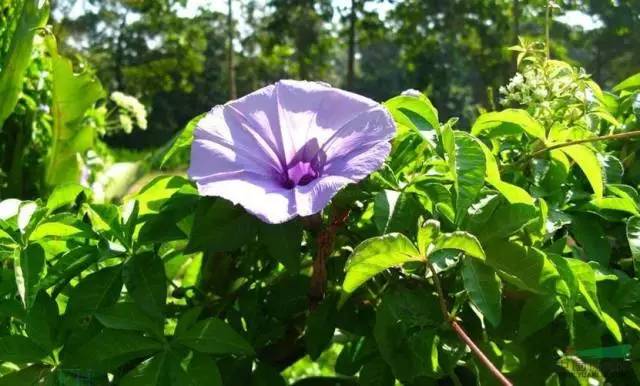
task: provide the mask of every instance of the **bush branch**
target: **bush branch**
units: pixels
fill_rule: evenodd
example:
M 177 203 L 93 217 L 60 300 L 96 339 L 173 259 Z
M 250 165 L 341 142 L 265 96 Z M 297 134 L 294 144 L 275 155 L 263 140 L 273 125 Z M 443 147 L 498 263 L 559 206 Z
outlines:
M 427 261 L 426 263 L 431 273 L 438 295 L 441 311 L 445 320 L 449 323 L 460 339 L 467 345 L 480 361 L 499 382 L 504 386 L 512 386 L 512 384 L 496 367 L 467 334 L 462 327 L 449 313 L 446 301 L 439 278 L 435 269 L 431 262 Z

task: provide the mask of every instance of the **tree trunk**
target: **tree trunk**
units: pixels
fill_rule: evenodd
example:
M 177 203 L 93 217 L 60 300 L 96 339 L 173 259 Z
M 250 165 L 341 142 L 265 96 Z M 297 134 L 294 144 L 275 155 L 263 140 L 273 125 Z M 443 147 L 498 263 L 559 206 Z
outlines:
M 119 32 L 116 43 L 116 49 L 114 61 L 114 74 L 116 86 L 116 90 L 124 90 L 125 86 L 123 71 L 124 59 L 124 31 L 126 27 L 127 12 L 125 13 L 122 18 L 119 28 Z
M 237 95 L 235 75 L 235 71 L 234 54 L 233 46 L 234 30 L 233 23 L 232 4 L 232 0 L 228 0 L 228 9 L 227 22 L 228 34 L 227 38 L 228 42 L 228 69 L 229 95 L 229 99 L 236 99 Z
M 520 0 L 513 0 L 512 4 L 513 32 L 513 45 L 517 45 L 519 41 L 520 29 Z M 513 70 L 516 71 L 517 69 L 517 62 L 516 55 L 513 55 L 512 64 Z
M 355 55 L 356 33 L 356 4 L 357 0 L 351 0 L 351 7 L 349 19 L 348 51 L 347 75 L 346 88 L 352 90 L 354 85 L 355 69 L 354 71 L 355 63 Z

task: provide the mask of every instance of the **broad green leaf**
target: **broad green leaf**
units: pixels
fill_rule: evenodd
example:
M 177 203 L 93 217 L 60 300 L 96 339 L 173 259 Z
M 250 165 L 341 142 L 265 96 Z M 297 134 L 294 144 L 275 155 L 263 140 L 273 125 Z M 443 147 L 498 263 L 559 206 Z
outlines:
M 176 336 L 181 336 L 193 327 L 198 320 L 202 311 L 202 306 L 197 306 L 184 311 L 178 320 L 178 322 L 174 334 Z
M 455 214 L 456 223 L 460 224 L 465 217 L 468 209 L 475 201 L 484 183 L 486 163 L 483 150 L 476 139 L 467 133 L 461 132 L 453 132 L 450 128 L 443 129 L 442 136 L 443 148 L 447 154 L 449 167 L 453 180 L 454 189 L 456 193 L 455 208 Z
M 288 222 L 281 224 L 261 224 L 259 234 L 259 238 L 266 247 L 266 249 L 270 256 L 283 264 L 286 268 L 292 272 L 298 272 L 300 265 L 300 257 L 303 234 L 303 229 L 302 224 L 297 218 Z
M 124 264 L 123 275 L 123 280 L 129 294 L 140 308 L 149 315 L 156 319 L 162 319 L 166 302 L 167 290 L 167 280 L 164 265 L 161 259 L 153 254 L 148 252 L 139 254 L 134 256 Z
M 391 114 L 394 120 L 397 124 L 418 132 L 424 140 L 425 140 L 435 149 L 440 126 L 438 116 L 438 112 L 429 100 L 423 93 L 418 97 L 401 95 L 388 100 L 384 104 Z
M 594 151 L 584 145 L 572 145 L 560 148 L 559 151 L 563 152 L 577 164 L 586 176 L 595 194 L 596 198 L 602 198 L 604 186 L 604 178 L 602 169 Z
M 640 212 L 636 203 L 631 199 L 627 197 L 624 198 L 620 197 L 604 197 L 600 198 L 596 198 L 581 207 L 583 209 L 592 211 L 606 216 L 611 211 L 626 213 L 636 216 L 640 216 Z
M 381 356 L 391 368 L 396 378 L 404 384 L 410 383 L 415 379 L 421 377 L 434 377 L 439 369 L 438 354 L 439 337 L 436 333 L 438 328 L 443 321 L 437 297 L 424 289 L 409 289 L 402 287 L 397 288 L 393 287 L 383 293 L 381 301 L 377 308 L 376 317 L 373 333 Z
M 32 340 L 26 337 L 18 335 L 11 335 L 9 336 L 0 337 L 0 362 L 12 362 L 18 364 L 30 363 L 37 362 L 49 353 Z
M 131 197 L 126 198 L 125 201 L 136 199 L 139 204 L 139 216 L 143 216 L 150 213 L 156 214 L 160 211 L 169 198 L 181 189 L 187 186 L 192 187 L 191 183 L 185 178 L 178 176 L 160 176 L 155 178 L 147 184 L 136 194 Z
M 169 375 L 169 366 L 167 362 L 171 359 L 167 352 L 161 352 L 149 359 L 145 360 L 123 377 L 119 384 L 121 386 L 171 386 L 171 381 Z
M 489 217 L 481 213 L 478 215 L 470 215 L 466 229 L 480 240 L 483 244 L 490 240 L 507 238 L 522 229 L 529 224 L 539 219 L 538 213 L 535 206 L 523 204 L 511 204 L 502 200 Z
M 554 319 L 559 310 L 560 306 L 555 297 L 547 295 L 534 295 L 527 299 L 522 308 L 519 320 L 518 339 L 524 339 L 539 330 L 550 324 Z
M 430 255 L 433 252 L 445 249 L 453 249 L 461 251 L 467 255 L 473 257 L 483 260 L 485 259 L 485 254 L 480 243 L 475 236 L 467 232 L 459 231 L 449 233 L 442 233 L 437 237 L 433 246 L 429 252 Z
M 420 224 L 417 233 L 417 243 L 419 252 L 421 257 L 426 257 L 429 246 L 434 242 L 439 235 L 440 231 L 440 223 L 436 220 L 431 219 L 426 221 L 421 225 Z
M 374 198 L 373 215 L 373 221 L 380 234 L 396 232 L 405 234 L 410 237 L 415 234 L 415 225 L 421 212 L 421 206 L 414 193 L 400 192 L 389 190 L 380 191 Z
M 221 320 L 216 318 L 208 318 L 197 323 L 187 331 L 175 338 L 176 342 L 199 352 L 213 354 L 226 354 L 253 355 L 254 351 L 250 344 L 239 334 L 231 328 L 228 324 Z
M 75 237 L 88 238 L 92 237 L 93 233 L 89 225 L 82 222 L 74 216 L 66 214 L 50 216 L 44 221 L 38 224 L 29 236 L 29 241 L 37 241 L 45 239 L 67 239 Z
M 463 262 L 462 276 L 465 288 L 472 302 L 480 311 L 483 315 L 493 326 L 497 327 L 500 323 L 502 311 L 501 304 L 501 300 L 502 292 L 500 279 L 492 269 L 483 263 L 474 259 L 465 259 Z
M 485 180 L 503 195 L 510 203 L 514 204 L 519 203 L 531 205 L 534 205 L 534 200 L 528 192 L 519 186 L 502 181 L 496 159 L 487 146 L 483 142 L 478 142 L 482 149 L 485 156 L 486 164 L 486 175 Z
M 629 218 L 626 225 L 626 234 L 630 249 L 633 262 L 634 269 L 637 277 L 640 273 L 640 217 L 635 216 Z
M 0 386 L 32 386 L 46 384 L 48 378 L 51 374 L 51 367 L 40 364 L 35 364 L 28 367 L 23 368 L 17 371 L 9 373 L 1 377 L 0 378 Z
M 163 325 L 162 321 L 153 320 L 146 314 L 134 303 L 120 302 L 96 312 L 95 317 L 106 327 L 112 329 L 138 331 L 145 331 L 153 334 L 157 337 L 162 338 L 164 334 L 162 329 Z
M 359 286 L 379 273 L 389 268 L 403 264 L 409 261 L 419 261 L 423 259 L 420 255 L 419 252 L 407 237 L 398 233 L 392 233 L 381 236 L 372 238 L 364 241 L 355 248 L 346 264 L 346 275 L 342 286 L 343 294 L 340 303 L 343 304 L 346 300 Z
M 57 303 L 44 291 L 40 291 L 37 296 L 33 306 L 28 312 L 26 318 L 26 330 L 28 337 L 45 349 L 51 351 L 55 346 L 56 335 L 59 323 L 59 312 Z
M 190 148 L 193 140 L 193 133 L 198 123 L 206 114 L 201 114 L 190 120 L 183 130 L 178 133 L 168 149 L 163 150 L 162 158 L 160 162 L 160 168 L 162 168 L 169 160 L 175 156 L 178 152 L 185 151 Z
M 227 200 L 221 199 L 202 198 L 196 211 L 187 249 L 187 253 L 203 250 L 211 253 L 235 250 L 255 239 L 258 229 L 259 221 L 239 206 L 235 206 Z
M 74 287 L 70 294 L 66 312 L 67 315 L 74 314 L 92 314 L 96 311 L 115 303 L 119 297 L 122 286 L 122 266 L 111 266 L 113 267 L 104 268 L 85 277 Z
M 143 358 L 162 350 L 162 343 L 150 338 L 144 336 L 138 332 L 118 330 L 104 329 L 99 334 L 88 341 L 71 352 L 67 352 L 63 359 L 63 364 L 68 368 L 73 368 L 88 369 L 98 371 L 106 371 L 115 369 L 128 362 L 137 358 Z
M 628 90 L 632 90 L 640 88 L 640 73 L 637 73 L 627 78 L 613 87 L 613 91 L 620 92 L 618 91 Z
M 186 375 L 190 382 L 190 386 L 223 386 L 221 375 L 219 369 L 215 360 L 208 355 L 193 353 L 190 361 L 186 369 Z
M 76 183 L 67 183 L 56 186 L 47 201 L 46 207 L 51 212 L 74 203 L 80 194 L 88 195 L 90 191 L 86 188 Z
M 510 135 L 516 135 L 524 132 L 534 138 L 545 141 L 545 130 L 543 126 L 528 114 L 525 110 L 513 109 L 507 109 L 499 112 L 490 112 L 480 115 L 474 124 L 471 130 L 471 134 L 475 136 L 484 135 L 491 137 Z
M 40 283 L 46 275 L 46 261 L 44 249 L 38 244 L 32 244 L 22 251 L 21 250 L 19 261 L 16 261 L 15 267 L 15 276 L 17 288 L 24 305 L 28 310 L 32 306 L 36 298 L 39 288 Z
M 335 327 L 336 309 L 335 298 L 331 297 L 327 297 L 323 301 L 315 310 L 311 311 L 307 319 L 305 334 L 305 344 L 308 354 L 312 360 L 316 360 L 324 350 L 328 348 L 334 335 Z
M 40 286 L 43 289 L 47 289 L 63 281 L 68 280 L 78 275 L 92 264 L 98 261 L 100 257 L 100 253 L 97 247 L 93 246 L 82 246 L 70 250 L 58 257 L 53 265 L 47 268 L 47 273 Z
M 596 261 L 605 266 L 608 266 L 611 255 L 611 247 L 605 231 L 600 222 L 599 218 L 595 215 L 582 213 L 573 215 L 570 228 L 571 233 L 583 249 L 586 256 L 587 260 Z
M 394 386 L 396 383 L 392 371 L 382 358 L 378 357 L 373 360 L 365 364 L 359 374 L 358 378 L 360 386 Z
M 51 134 L 52 140 L 45 166 L 45 183 L 51 187 L 62 183 L 79 181 L 80 170 L 76 155 L 87 150 L 94 144 L 95 133 L 92 126 L 83 124 L 82 119 L 86 111 L 91 108 L 98 99 L 103 98 L 105 93 L 99 81 L 88 71 L 78 74 L 74 73 L 72 63 L 67 59 L 58 54 L 55 38 L 51 35 L 46 35 L 45 42 L 51 58 L 52 94 L 52 104 L 51 113 L 54 118 Z
M 375 340 L 370 335 L 365 337 L 359 337 L 354 340 L 348 341 L 344 344 L 342 349 L 336 360 L 335 369 L 337 373 L 345 375 L 355 375 L 366 362 L 376 357 L 378 354 Z
M 536 248 L 524 246 L 513 241 L 494 240 L 491 243 L 483 244 L 486 255 L 486 264 L 499 271 L 502 278 L 519 288 L 541 294 L 554 294 L 559 276 L 558 271 L 545 254 Z
M 49 15 L 49 4 L 47 1 L 33 0 L 27 0 L 23 2 L 22 11 L 20 15 L 7 52 L 2 59 L 2 70 L 0 73 L 0 107 L 0 130 L 4 124 L 6 119 L 12 114 L 21 94 L 23 86 L 24 76 L 31 60 L 34 37 L 39 28 L 45 26 Z M 5 33 L 8 30 L 3 28 Z M 3 22 L 7 21 L 3 18 Z

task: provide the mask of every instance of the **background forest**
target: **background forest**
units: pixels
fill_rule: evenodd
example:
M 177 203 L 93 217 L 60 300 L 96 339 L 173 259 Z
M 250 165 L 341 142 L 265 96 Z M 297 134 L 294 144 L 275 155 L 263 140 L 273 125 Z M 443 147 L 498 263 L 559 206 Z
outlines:
M 510 386 L 640 385 L 640 0 L 0 0 L 0 386 Z

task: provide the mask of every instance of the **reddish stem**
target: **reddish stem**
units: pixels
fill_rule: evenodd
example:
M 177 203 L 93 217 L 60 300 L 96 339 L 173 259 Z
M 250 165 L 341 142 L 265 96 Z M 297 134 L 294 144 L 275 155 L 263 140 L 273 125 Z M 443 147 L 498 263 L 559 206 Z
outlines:
M 427 261 L 427 265 L 431 272 L 432 276 L 439 298 L 441 311 L 444 317 L 448 322 L 461 340 L 467 345 L 480 361 L 499 382 L 504 386 L 512 386 L 512 384 L 480 349 L 475 343 L 467 334 L 462 327 L 449 313 L 445 298 L 439 278 L 435 269 L 431 263 Z

